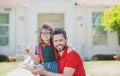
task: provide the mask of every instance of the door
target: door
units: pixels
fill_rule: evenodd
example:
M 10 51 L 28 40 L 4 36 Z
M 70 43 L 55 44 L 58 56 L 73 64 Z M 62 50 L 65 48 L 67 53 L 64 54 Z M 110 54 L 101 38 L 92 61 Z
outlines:
M 38 27 L 39 27 L 41 23 L 46 22 L 48 22 L 53 25 L 54 28 L 63 28 L 64 30 L 64 14 L 62 13 L 40 13 L 42 14 L 38 14 Z
M 64 14 L 62 13 L 40 13 L 42 14 L 38 14 L 38 27 L 40 27 L 40 25 L 44 22 L 48 22 L 52 25 L 54 25 L 51 27 L 56 28 L 60 28 L 64 29 Z M 39 36 L 38 38 L 38 43 L 39 41 Z

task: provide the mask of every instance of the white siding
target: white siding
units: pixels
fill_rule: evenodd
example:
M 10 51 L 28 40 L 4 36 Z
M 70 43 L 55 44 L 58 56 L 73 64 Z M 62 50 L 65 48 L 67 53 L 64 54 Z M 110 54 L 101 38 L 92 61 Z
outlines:
M 60 13 L 64 14 L 64 27 L 67 32 L 68 36 L 68 43 L 72 45 L 77 51 L 81 56 L 84 59 L 91 59 L 92 56 L 96 54 L 111 54 L 116 53 L 119 48 L 118 45 L 117 41 L 117 37 L 116 33 L 114 33 L 108 32 L 107 37 L 107 45 L 101 46 L 93 46 L 92 43 L 92 15 L 91 15 L 93 11 L 102 11 L 106 8 L 104 7 L 87 7 L 81 6 L 83 7 L 77 6 L 76 7 L 72 1 L 73 0 L 64 0 L 60 1 L 56 0 L 48 1 L 50 0 L 31 0 L 26 7 L 13 8 L 13 9 L 10 13 L 10 36 L 11 40 L 10 41 L 10 45 L 5 49 L 6 48 L 2 48 L 6 51 L 2 52 L 2 53 L 6 54 L 15 55 L 16 51 L 21 50 L 22 47 L 23 49 L 25 45 L 31 45 L 34 47 L 37 43 L 38 40 L 36 39 L 38 38 L 36 33 L 38 26 L 38 14 L 51 13 L 59 14 Z M 1 52 L 1 48 L 0 46 L 0 50 Z M 9 50 L 11 51 L 8 51 Z

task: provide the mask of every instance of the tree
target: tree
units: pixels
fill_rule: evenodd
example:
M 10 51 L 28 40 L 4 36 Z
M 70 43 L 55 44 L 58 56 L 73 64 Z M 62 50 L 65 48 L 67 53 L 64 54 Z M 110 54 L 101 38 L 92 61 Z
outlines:
M 101 18 L 101 26 L 105 27 L 104 31 L 105 29 L 106 31 L 109 30 L 113 32 L 117 32 L 118 36 L 119 44 L 120 46 L 120 5 L 115 5 L 113 6 L 112 6 L 107 9 L 103 12 L 103 16 Z

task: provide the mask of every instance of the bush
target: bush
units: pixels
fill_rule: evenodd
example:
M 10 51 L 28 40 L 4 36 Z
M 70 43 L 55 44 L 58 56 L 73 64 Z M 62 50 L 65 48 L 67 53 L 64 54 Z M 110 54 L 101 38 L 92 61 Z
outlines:
M 4 55 L 0 55 L 0 62 L 9 61 L 9 60 L 8 56 Z
M 95 54 L 92 58 L 92 60 L 116 60 L 114 58 L 115 54 L 97 54 L 96 56 Z

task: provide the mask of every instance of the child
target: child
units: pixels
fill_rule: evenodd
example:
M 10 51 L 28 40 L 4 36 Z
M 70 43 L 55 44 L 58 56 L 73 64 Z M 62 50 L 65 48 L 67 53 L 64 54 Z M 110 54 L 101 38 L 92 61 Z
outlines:
M 58 68 L 57 61 L 56 61 L 54 48 L 51 39 L 52 41 L 51 37 L 52 39 L 51 35 L 53 30 L 52 29 L 49 25 L 50 24 L 44 24 L 46 23 L 42 24 L 42 26 L 39 31 L 40 31 L 40 43 L 36 46 L 35 55 L 35 57 L 32 53 L 31 54 L 29 49 L 25 49 L 25 54 L 29 55 L 35 63 L 36 64 L 42 64 L 46 70 L 57 73 L 58 72 Z

